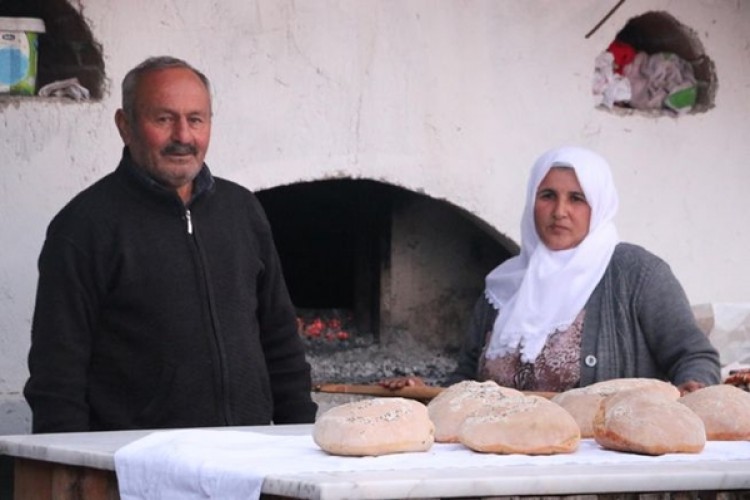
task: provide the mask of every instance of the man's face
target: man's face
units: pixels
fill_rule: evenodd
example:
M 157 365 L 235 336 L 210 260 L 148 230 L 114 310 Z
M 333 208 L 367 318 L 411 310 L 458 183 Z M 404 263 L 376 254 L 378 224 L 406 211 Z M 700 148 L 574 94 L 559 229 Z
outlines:
M 208 90 L 196 74 L 186 68 L 170 68 L 153 71 L 144 75 L 139 82 L 136 90 L 134 123 L 130 123 L 122 110 L 118 110 L 116 121 L 123 141 L 129 148 L 133 160 L 164 186 L 175 189 L 185 201 L 192 192 L 192 182 L 202 167 L 210 139 L 211 125 L 211 104 Z

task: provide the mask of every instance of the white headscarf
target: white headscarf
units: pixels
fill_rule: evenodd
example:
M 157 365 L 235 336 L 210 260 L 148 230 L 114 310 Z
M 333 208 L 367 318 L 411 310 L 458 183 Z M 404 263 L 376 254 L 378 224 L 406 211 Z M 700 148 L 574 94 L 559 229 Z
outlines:
M 563 147 L 545 152 L 533 165 L 528 183 L 526 203 L 521 224 L 521 255 L 506 260 L 487 275 L 485 292 L 487 299 L 499 312 L 485 356 L 490 359 L 515 351 L 520 344 L 523 361 L 533 362 L 542 350 L 548 337 L 557 330 L 569 327 L 583 308 L 604 274 L 619 239 L 613 220 L 618 208 L 618 197 L 607 161 L 594 152 L 579 147 Z M 588 234 L 579 245 L 571 249 L 559 251 L 550 250 L 542 243 L 536 230 L 534 219 L 534 207 L 538 186 L 551 167 L 573 167 L 591 210 L 591 217 Z

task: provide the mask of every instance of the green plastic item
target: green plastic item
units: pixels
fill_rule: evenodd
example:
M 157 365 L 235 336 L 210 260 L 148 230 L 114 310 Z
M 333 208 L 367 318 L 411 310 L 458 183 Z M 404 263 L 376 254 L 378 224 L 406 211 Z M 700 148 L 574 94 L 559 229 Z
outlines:
M 697 86 L 691 86 L 674 92 L 667 96 L 664 103 L 668 108 L 678 112 L 685 112 L 690 110 L 695 104 L 697 96 Z

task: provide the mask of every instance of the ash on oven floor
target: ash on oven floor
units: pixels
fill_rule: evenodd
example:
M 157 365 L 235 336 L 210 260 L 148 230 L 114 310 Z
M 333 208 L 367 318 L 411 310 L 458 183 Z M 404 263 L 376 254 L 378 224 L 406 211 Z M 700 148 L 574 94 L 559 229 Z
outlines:
M 369 384 L 387 378 L 414 375 L 422 377 L 428 385 L 445 385 L 445 379 L 456 367 L 457 353 L 428 348 L 419 345 L 406 336 L 388 345 L 380 345 L 372 336 L 358 335 L 346 343 L 342 342 L 337 343 L 307 342 L 307 357 L 312 367 L 312 378 L 315 383 L 336 383 Z

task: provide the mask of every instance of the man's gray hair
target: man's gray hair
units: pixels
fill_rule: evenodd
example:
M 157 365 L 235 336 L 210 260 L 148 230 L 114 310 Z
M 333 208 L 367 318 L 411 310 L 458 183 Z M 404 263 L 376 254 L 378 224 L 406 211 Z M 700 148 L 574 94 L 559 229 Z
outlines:
M 169 56 L 157 56 L 148 58 L 127 73 L 122 82 L 122 109 L 131 124 L 135 123 L 136 115 L 135 104 L 136 94 L 136 88 L 141 78 L 146 74 L 154 71 L 171 68 L 183 68 L 194 72 L 205 86 L 209 94 L 209 100 L 211 93 L 210 82 L 206 76 L 201 72 L 182 59 Z

